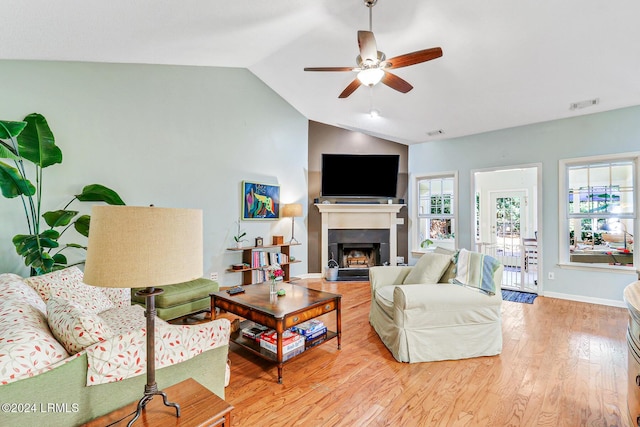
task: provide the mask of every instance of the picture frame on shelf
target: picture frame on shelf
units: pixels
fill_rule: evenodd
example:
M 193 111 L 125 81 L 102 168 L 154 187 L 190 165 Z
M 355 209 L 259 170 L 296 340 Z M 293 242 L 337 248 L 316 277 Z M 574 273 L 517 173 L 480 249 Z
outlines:
M 255 240 L 255 245 L 256 247 L 260 247 L 263 246 L 263 238 L 261 237 L 256 237 Z
M 280 218 L 280 186 L 271 184 L 258 183 L 247 181 L 242 181 L 242 220 L 276 220 Z

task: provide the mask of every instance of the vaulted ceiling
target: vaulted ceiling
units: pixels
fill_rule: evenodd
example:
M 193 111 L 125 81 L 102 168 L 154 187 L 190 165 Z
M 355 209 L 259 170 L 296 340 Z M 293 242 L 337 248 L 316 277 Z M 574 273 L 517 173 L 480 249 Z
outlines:
M 19 2 L 2 0 L 0 59 L 56 60 L 236 67 L 246 67 L 309 119 L 407 144 L 454 137 L 636 105 L 640 105 L 640 3 L 636 0 L 521 0 L 464 1 L 460 0 L 379 0 L 373 11 L 373 29 L 379 50 L 390 57 L 439 45 L 444 53 L 441 58 L 393 71 L 415 87 L 405 95 L 379 83 L 372 88 L 362 86 L 345 100 L 337 97 L 356 75 L 352 72 L 304 72 L 303 67 L 328 66 L 355 66 L 358 52 L 357 31 L 369 29 L 369 10 L 362 0 L 256 0 L 112 1 L 33 0 Z M 571 103 L 593 100 L 597 103 L 586 108 L 570 108 Z M 380 117 L 371 117 L 371 109 L 379 110 Z

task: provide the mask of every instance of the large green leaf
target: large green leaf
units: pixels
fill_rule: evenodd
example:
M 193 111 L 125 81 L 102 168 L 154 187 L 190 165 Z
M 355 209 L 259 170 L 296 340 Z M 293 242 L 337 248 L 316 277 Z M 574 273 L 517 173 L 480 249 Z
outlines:
M 79 244 L 70 243 L 66 245 L 66 247 L 82 249 L 87 250 L 87 247 Z
M 27 125 L 17 138 L 19 150 L 19 154 L 24 158 L 43 168 L 62 162 L 62 153 L 59 147 L 55 146 L 55 138 L 46 120 L 41 114 L 33 113 L 24 118 Z
M 39 235 L 14 235 L 13 242 L 16 248 L 16 252 L 24 258 L 25 265 L 31 267 L 36 270 L 39 274 L 50 271 L 54 264 L 54 261 L 49 253 L 44 249 L 49 248 L 55 248 L 59 246 L 57 240 L 61 234 L 54 230 L 47 230 Z
M 13 198 L 22 195 L 31 196 L 35 194 L 36 188 L 27 180 L 22 178 L 22 176 L 17 169 L 10 166 L 0 161 L 0 188 L 4 197 L 9 198 Z
M 5 139 L 14 138 L 18 136 L 22 131 L 26 127 L 27 123 L 26 121 L 6 121 L 0 120 L 0 139 Z
M 13 146 L 0 139 L 0 158 L 2 158 L 14 160 L 18 160 L 19 158 L 16 154 L 15 150 L 14 150 Z
M 88 215 L 82 215 L 75 221 L 74 226 L 77 232 L 86 237 L 88 237 L 89 233 L 90 223 L 90 216 Z
M 56 265 L 57 264 L 66 265 L 68 261 L 65 255 L 60 253 L 54 254 L 52 258 Z
M 109 189 L 109 188 L 99 184 L 91 184 L 84 187 L 82 193 L 76 196 L 77 199 L 81 201 L 102 201 L 108 204 L 113 205 L 125 205 L 125 204 L 118 194 L 113 190 Z
M 62 210 L 58 210 L 56 211 L 50 211 L 43 214 L 43 217 L 48 225 L 53 228 L 61 226 L 65 226 L 69 224 L 74 217 L 79 213 L 78 211 Z
M 57 240 L 60 236 L 60 233 L 55 230 L 47 230 L 38 235 L 33 234 L 29 235 L 18 235 L 14 236 L 13 240 L 16 250 L 19 254 L 23 255 L 34 250 L 42 250 L 42 248 L 55 248 L 59 246 Z
M 27 124 L 27 122 L 0 121 L 0 158 L 6 158 L 14 160 L 18 159 L 16 148 L 14 144 L 14 140 L 22 131 Z M 8 139 L 11 143 L 7 142 Z
M 40 254 L 36 253 L 34 258 L 29 260 L 25 258 L 25 265 L 30 266 L 36 273 L 36 275 L 41 275 L 50 272 L 54 270 L 55 261 L 53 259 L 47 252 L 41 252 Z M 62 269 L 61 267 L 57 269 Z

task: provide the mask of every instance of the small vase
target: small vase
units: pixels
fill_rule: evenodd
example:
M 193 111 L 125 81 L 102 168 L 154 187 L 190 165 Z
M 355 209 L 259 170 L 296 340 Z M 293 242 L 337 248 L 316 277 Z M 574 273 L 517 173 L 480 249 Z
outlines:
M 276 280 L 274 279 L 272 279 L 269 285 L 270 296 L 271 295 L 276 295 L 277 292 L 276 287 Z

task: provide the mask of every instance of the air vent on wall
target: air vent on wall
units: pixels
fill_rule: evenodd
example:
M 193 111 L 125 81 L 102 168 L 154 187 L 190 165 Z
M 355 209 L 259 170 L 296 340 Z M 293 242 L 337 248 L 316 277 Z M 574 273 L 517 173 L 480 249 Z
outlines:
M 592 99 L 583 101 L 575 102 L 570 104 L 570 110 L 573 110 L 585 108 L 595 105 L 599 104 L 599 98 L 594 98 L 596 99 Z
M 435 136 L 442 135 L 444 134 L 444 130 L 440 129 L 436 130 L 427 132 L 427 135 L 430 136 Z

